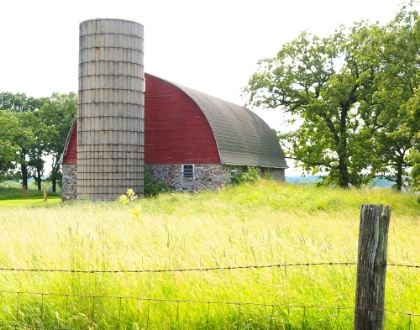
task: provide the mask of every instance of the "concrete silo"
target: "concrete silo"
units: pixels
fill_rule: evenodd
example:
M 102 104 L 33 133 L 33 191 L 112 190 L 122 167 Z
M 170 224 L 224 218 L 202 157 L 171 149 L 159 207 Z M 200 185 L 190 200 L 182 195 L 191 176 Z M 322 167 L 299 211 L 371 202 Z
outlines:
M 139 195 L 143 195 L 144 171 L 144 101 L 143 26 L 135 22 L 116 19 L 94 19 L 80 23 L 79 50 L 79 78 L 77 136 L 77 199 L 114 200 L 131 188 Z

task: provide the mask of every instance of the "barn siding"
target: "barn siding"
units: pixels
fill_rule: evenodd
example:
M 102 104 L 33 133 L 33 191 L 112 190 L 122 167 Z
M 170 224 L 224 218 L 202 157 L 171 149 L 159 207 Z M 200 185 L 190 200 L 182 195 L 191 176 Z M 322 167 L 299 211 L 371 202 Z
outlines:
M 217 147 L 211 128 L 203 114 L 196 104 L 184 93 L 176 87 L 167 82 L 153 76 L 146 74 L 147 88 L 145 95 L 145 161 L 150 164 L 172 164 L 193 163 L 209 164 L 220 163 Z M 73 128 L 64 158 L 63 164 L 77 164 L 77 124 Z
M 77 124 L 74 124 L 70 133 L 69 140 L 67 145 L 67 149 L 65 150 L 63 160 L 63 164 L 77 164 Z
M 261 172 L 261 176 L 271 178 L 278 181 L 285 181 L 285 169 L 279 168 L 260 168 Z
M 145 113 L 145 162 L 151 164 L 220 164 L 220 160 L 217 147 L 213 133 L 209 124 L 203 113 L 200 109 L 191 99 L 191 98 L 178 88 L 168 82 L 148 74 L 146 74 Z

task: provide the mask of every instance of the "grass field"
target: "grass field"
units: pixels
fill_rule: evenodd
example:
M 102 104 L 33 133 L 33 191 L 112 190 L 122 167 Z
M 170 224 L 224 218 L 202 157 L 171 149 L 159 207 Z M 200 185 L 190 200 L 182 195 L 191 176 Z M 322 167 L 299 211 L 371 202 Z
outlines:
M 14 182 L 9 182 L 0 184 L 0 201 L 2 200 L 19 199 L 23 199 L 23 190 L 19 184 Z M 26 191 L 26 199 L 36 199 L 43 198 L 43 194 L 44 194 L 43 190 L 37 190 L 35 185 L 31 184 Z M 61 195 L 57 193 L 47 192 L 48 197 L 56 197 L 57 199 Z
M 54 205 L 60 203 L 61 203 L 61 198 L 57 196 L 52 196 L 54 197 L 48 197 L 46 202 L 44 202 L 43 198 L 20 199 L 0 200 L 0 209 L 13 208 L 18 208 L 22 207 L 26 208 L 31 207 L 44 207 Z
M 44 201 L 44 191 L 39 191 L 33 188 L 26 191 L 26 199 L 23 198 L 23 190 L 15 185 L 6 185 L 2 184 L 4 185 L 0 185 L 0 209 L 13 208 L 17 208 L 24 207 L 22 208 L 44 207 L 53 205 L 61 203 L 61 198 L 60 194 L 48 192 L 47 195 L 47 201 Z
M 0 328 L 11 329 L 45 328 L 52 329 L 325 329 L 351 329 L 353 320 L 358 236 L 360 204 L 383 204 L 392 206 L 388 253 L 388 264 L 420 265 L 420 206 L 415 195 L 394 193 L 389 189 L 341 190 L 263 181 L 257 184 L 232 187 L 221 191 L 192 194 L 165 194 L 153 199 L 144 199 L 130 205 L 122 205 L 116 202 L 72 202 L 33 208 L 0 208 L 1 239 L 0 244 Z M 420 271 L 418 267 L 389 266 L 387 271 L 386 294 L 386 329 L 415 329 L 420 327 L 420 316 L 406 314 L 420 314 Z M 296 265 L 315 263 L 350 263 L 346 265 Z M 171 271 L 193 268 L 212 270 Z

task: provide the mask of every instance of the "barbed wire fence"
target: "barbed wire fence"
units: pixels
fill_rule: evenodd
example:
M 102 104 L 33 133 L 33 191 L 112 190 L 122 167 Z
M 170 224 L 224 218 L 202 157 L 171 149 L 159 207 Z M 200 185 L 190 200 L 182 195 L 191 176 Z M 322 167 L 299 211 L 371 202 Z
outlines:
M 73 273 L 88 273 L 92 274 L 97 273 L 158 273 L 189 272 L 205 272 L 209 271 L 230 270 L 252 269 L 271 268 L 293 267 L 314 266 L 356 266 L 358 263 L 350 262 L 318 262 L 316 263 L 284 263 L 261 265 L 231 266 L 204 267 L 188 268 L 162 269 L 144 269 L 126 270 L 122 269 L 112 270 L 88 270 L 66 269 L 53 269 L 31 268 L 0 268 L 0 271 L 25 272 L 50 272 Z M 420 269 L 420 265 L 392 263 L 386 265 L 389 267 L 403 267 Z
M 315 310 L 320 311 L 328 311 L 331 318 L 336 318 L 336 329 L 343 329 L 339 319 L 343 317 L 351 318 L 355 310 L 362 309 L 368 309 L 355 306 L 335 306 L 280 304 L 266 304 L 251 302 L 235 302 L 221 301 L 164 299 L 145 297 L 114 295 L 98 295 L 43 292 L 37 292 L 26 290 L 17 291 L 0 289 L 0 305 L 4 307 L 0 317 L 0 329 L 51 329 L 62 330 L 97 329 L 97 318 L 109 317 L 113 324 L 117 324 L 117 328 L 124 329 L 134 326 L 127 324 L 122 315 L 124 308 L 130 304 L 140 304 L 143 316 L 143 322 L 136 326 L 140 329 L 156 329 L 156 322 L 153 318 L 153 311 L 165 305 L 164 309 L 172 310 L 175 319 L 164 320 L 172 328 L 195 328 L 191 320 L 186 320 L 180 315 L 192 306 L 198 306 L 202 313 L 202 318 L 200 328 L 213 329 L 212 320 L 219 308 L 230 307 L 230 314 L 237 316 L 228 320 L 230 326 L 223 328 L 230 329 L 255 328 L 252 324 L 259 324 L 259 319 L 263 318 L 266 329 L 276 329 L 280 327 L 288 329 L 290 313 L 300 313 L 300 329 L 309 329 L 310 312 Z M 269 268 L 297 267 L 340 266 L 357 266 L 354 262 L 319 262 L 317 263 L 284 263 L 260 265 L 191 268 L 161 269 L 107 270 L 50 269 L 32 268 L 0 268 L 0 272 L 15 272 L 36 273 L 40 272 L 57 273 L 78 273 L 91 274 L 144 273 L 209 272 L 223 270 L 245 270 Z M 384 312 L 401 316 L 401 329 L 413 330 L 420 319 L 420 314 L 411 312 L 393 310 L 385 308 Z M 75 305 L 82 300 L 88 307 L 89 315 L 82 314 L 72 315 Z M 402 267 L 416 269 L 420 269 L 420 265 L 389 263 L 387 267 Z M 62 310 L 51 310 L 47 305 L 47 300 L 61 300 L 61 304 L 55 304 Z M 24 301 L 29 301 L 32 308 L 23 308 Z M 112 312 L 106 310 L 106 304 L 114 306 Z M 249 315 L 253 315 L 253 319 L 249 319 Z
M 270 311 L 269 319 L 273 320 L 271 325 L 276 326 L 275 315 L 276 309 L 300 309 L 302 312 L 302 329 L 305 329 L 307 311 L 312 309 L 323 310 L 332 310 L 338 316 L 342 310 L 347 310 L 352 312 L 356 309 L 372 310 L 371 309 L 347 306 L 326 306 L 318 305 L 314 306 L 286 304 L 263 304 L 248 302 L 203 301 L 197 300 L 177 300 L 165 299 L 143 298 L 131 296 L 84 295 L 29 292 L 0 290 L 0 294 L 13 294 L 17 296 L 17 302 L 22 295 L 31 295 L 41 297 L 40 313 L 39 318 L 43 320 L 43 303 L 45 297 L 61 297 L 67 300 L 74 298 L 84 298 L 92 301 L 92 305 L 91 314 L 89 315 L 90 323 L 95 324 L 95 305 L 102 299 L 119 301 L 120 309 L 123 304 L 122 300 L 129 300 L 148 303 L 148 315 L 142 328 L 147 329 L 151 328 L 150 319 L 150 311 L 152 303 L 168 303 L 176 306 L 176 319 L 173 326 L 177 328 L 182 326 L 178 317 L 181 304 L 199 304 L 207 307 L 206 321 L 206 325 L 210 327 L 209 318 L 211 305 L 219 305 L 234 306 L 237 311 L 237 317 L 236 324 L 241 324 L 247 320 L 242 320 L 242 310 L 249 306 L 261 308 L 261 310 Z M 0 322 L 2 324 L 17 329 L 25 328 L 26 329 L 58 329 L 60 330 L 69 329 L 73 330 L 86 328 L 72 328 L 62 327 L 60 319 L 57 319 L 57 324 L 48 326 L 44 325 L 30 325 L 26 323 L 10 322 Z M 388 313 L 401 315 L 406 317 L 407 329 L 411 329 L 414 317 L 420 317 L 420 314 L 397 311 L 385 308 L 384 311 Z M 124 320 L 118 319 L 118 326 L 124 326 Z M 19 304 L 16 307 L 16 313 L 19 314 Z M 121 309 L 116 312 L 121 316 Z M 17 315 L 16 319 L 19 319 L 19 315 Z M 242 328 L 238 325 L 238 329 Z

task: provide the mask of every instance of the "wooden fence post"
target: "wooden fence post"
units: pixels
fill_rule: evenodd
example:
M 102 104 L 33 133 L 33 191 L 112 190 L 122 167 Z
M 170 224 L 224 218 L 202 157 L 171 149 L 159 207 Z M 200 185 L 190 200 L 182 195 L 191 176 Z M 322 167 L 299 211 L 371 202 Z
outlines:
M 354 321 L 354 330 L 382 330 L 384 327 L 384 303 L 385 285 L 387 261 L 387 250 L 388 232 L 391 213 L 391 206 L 386 206 L 384 210 L 382 205 L 361 205 L 358 251 L 357 279 Z
M 46 184 L 44 184 L 43 197 L 44 197 L 43 201 L 46 202 L 47 200 L 47 188 Z

